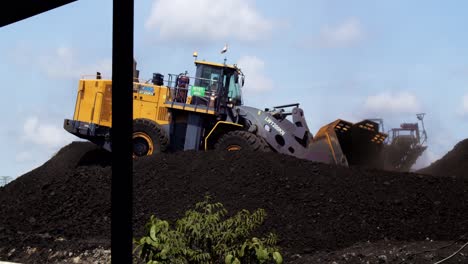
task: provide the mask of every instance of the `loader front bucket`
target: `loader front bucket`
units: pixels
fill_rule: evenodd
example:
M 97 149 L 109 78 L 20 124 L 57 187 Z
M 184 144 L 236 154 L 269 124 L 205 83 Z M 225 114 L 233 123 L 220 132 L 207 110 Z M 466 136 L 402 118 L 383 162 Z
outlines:
M 365 166 L 377 168 L 383 168 L 383 160 L 382 155 L 383 143 L 387 135 L 379 132 L 378 124 L 369 120 L 364 120 L 355 124 L 339 119 L 331 123 L 322 127 L 317 133 L 311 142 L 310 148 L 314 148 L 314 145 L 318 145 L 319 142 L 327 144 L 333 158 L 335 164 L 352 166 L 353 165 Z

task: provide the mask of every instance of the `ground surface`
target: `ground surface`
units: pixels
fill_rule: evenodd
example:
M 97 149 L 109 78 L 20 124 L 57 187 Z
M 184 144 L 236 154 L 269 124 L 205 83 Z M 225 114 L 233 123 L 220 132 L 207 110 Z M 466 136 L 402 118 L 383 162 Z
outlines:
M 468 163 L 468 144 L 466 140 L 459 143 L 456 148 L 421 174 L 389 172 L 359 168 L 344 168 L 305 161 L 274 153 L 264 154 L 242 152 L 221 154 L 213 152 L 203 153 L 188 152 L 144 158 L 135 162 L 134 177 L 135 196 L 134 227 L 136 237 L 141 235 L 143 226 L 151 214 L 173 221 L 208 192 L 231 212 L 241 209 L 264 208 L 268 214 L 265 224 L 269 231 L 275 231 L 281 240 L 280 244 L 286 257 L 286 263 L 425 263 L 431 263 L 450 255 L 468 241 L 468 179 L 464 165 Z M 65 147 L 42 166 L 20 177 L 0 190 L 0 260 L 30 263 L 108 263 L 110 242 L 110 189 L 111 171 L 109 154 L 96 148 L 91 143 L 75 142 Z M 468 247 L 446 263 L 468 263 Z M 451 169 L 450 175 L 443 174 L 444 168 Z

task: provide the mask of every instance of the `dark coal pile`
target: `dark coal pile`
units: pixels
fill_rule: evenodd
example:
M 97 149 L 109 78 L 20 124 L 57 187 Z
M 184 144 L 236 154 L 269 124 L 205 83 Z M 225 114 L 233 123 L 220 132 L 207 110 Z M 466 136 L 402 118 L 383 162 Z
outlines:
M 110 220 L 109 216 L 110 184 L 111 167 L 101 167 L 102 162 L 110 164 L 110 155 L 99 149 L 93 144 L 86 142 L 74 142 L 59 151 L 58 153 L 42 166 L 18 178 L 0 190 L 0 216 L 0 244 L 8 244 L 20 240 L 26 240 L 31 239 L 38 242 L 50 243 L 50 236 L 59 236 L 77 238 L 91 238 L 95 239 L 103 237 L 108 240 L 108 235 Z M 101 151 L 104 156 L 97 162 L 88 167 L 78 166 L 82 163 L 90 164 L 91 155 L 95 155 L 97 151 Z
M 456 144 L 452 150 L 451 150 L 445 155 L 440 159 L 436 161 L 429 166 L 418 171 L 420 173 L 440 176 L 455 177 L 461 178 L 468 179 L 468 139 L 465 139 Z
M 344 168 L 296 159 L 286 155 L 242 152 L 229 153 L 203 152 L 184 152 L 140 159 L 135 162 L 135 201 L 134 228 L 136 236 L 141 235 L 143 226 L 152 214 L 164 219 L 173 220 L 180 217 L 191 206 L 202 199 L 207 192 L 216 200 L 223 203 L 230 212 L 246 209 L 264 208 L 268 214 L 265 225 L 266 229 L 277 232 L 281 240 L 280 246 L 287 252 L 305 254 L 348 247 L 358 242 L 387 240 L 406 241 L 431 240 L 454 240 L 468 232 L 468 181 L 458 178 L 442 177 L 356 168 Z M 83 249 L 98 245 L 110 246 L 110 183 L 111 173 L 109 153 L 97 149 L 90 143 L 76 142 L 64 148 L 47 163 L 12 182 L 0 190 L 0 248 L 63 245 L 55 239 L 61 237 L 70 242 L 68 246 Z M 14 259 L 14 255 L 6 257 L 4 251 L 0 251 L 0 258 Z
M 151 213 L 170 220 L 180 216 L 189 205 L 202 198 L 202 194 L 209 192 L 230 210 L 265 208 L 269 215 L 265 225 L 275 230 L 283 240 L 282 246 L 301 252 L 311 252 L 317 249 L 334 249 L 350 245 L 358 241 L 389 239 L 403 240 L 452 239 L 458 235 L 468 232 L 468 182 L 463 180 L 416 175 L 409 173 L 396 173 L 355 168 L 350 169 L 305 161 L 278 154 L 238 153 L 222 155 L 215 153 L 181 153 L 177 155 L 143 159 L 136 164 L 136 203 L 135 230 L 139 230 Z

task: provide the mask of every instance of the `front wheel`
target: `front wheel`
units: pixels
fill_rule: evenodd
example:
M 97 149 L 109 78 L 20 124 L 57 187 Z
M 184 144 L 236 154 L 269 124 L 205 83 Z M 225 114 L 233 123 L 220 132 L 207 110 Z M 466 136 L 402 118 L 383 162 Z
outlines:
M 214 147 L 217 150 L 232 151 L 247 150 L 254 151 L 267 152 L 271 151 L 271 150 L 267 143 L 260 137 L 252 133 L 245 131 L 238 130 L 229 132 L 222 136 L 220 138 L 217 142 Z
M 156 154 L 163 152 L 167 149 L 168 139 L 162 128 L 155 122 L 151 120 L 145 119 L 137 119 L 133 121 L 133 133 L 132 137 L 133 153 L 134 158 Z

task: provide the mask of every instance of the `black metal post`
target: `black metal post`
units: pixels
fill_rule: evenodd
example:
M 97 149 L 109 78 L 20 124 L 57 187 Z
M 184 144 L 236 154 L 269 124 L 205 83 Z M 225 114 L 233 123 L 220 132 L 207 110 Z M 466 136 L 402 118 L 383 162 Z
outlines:
M 112 154 L 111 213 L 111 257 L 112 263 L 132 263 L 132 238 L 133 234 L 132 229 L 133 177 L 132 142 L 132 126 L 133 104 L 132 97 L 133 87 L 133 36 L 134 14 L 134 0 L 113 0 L 113 28 L 112 71 Z

